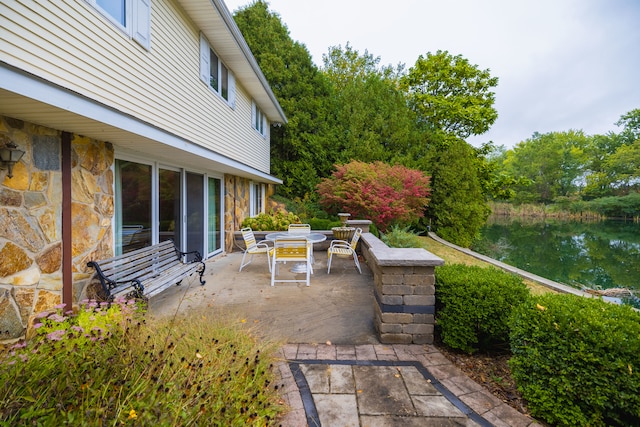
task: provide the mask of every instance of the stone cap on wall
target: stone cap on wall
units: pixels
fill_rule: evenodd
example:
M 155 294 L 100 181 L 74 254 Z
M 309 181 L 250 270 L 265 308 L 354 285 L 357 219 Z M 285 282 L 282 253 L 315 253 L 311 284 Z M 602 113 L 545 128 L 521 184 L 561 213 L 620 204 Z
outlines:
M 440 258 L 428 251 L 422 248 L 391 248 L 371 233 L 363 233 L 362 238 L 369 248 L 370 255 L 373 257 L 377 265 L 382 267 L 397 266 L 419 266 L 432 267 L 439 266 L 444 264 L 444 260 Z

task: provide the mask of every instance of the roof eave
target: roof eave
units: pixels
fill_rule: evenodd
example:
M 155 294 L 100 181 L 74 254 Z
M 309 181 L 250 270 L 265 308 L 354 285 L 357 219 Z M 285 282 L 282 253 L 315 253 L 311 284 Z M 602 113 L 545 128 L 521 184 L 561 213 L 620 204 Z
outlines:
M 253 98 L 272 123 L 287 123 L 287 118 L 269 84 L 227 7 L 222 0 L 177 0 L 189 16 L 210 41 L 215 44 L 214 49 L 224 62 L 237 76 L 239 82 Z

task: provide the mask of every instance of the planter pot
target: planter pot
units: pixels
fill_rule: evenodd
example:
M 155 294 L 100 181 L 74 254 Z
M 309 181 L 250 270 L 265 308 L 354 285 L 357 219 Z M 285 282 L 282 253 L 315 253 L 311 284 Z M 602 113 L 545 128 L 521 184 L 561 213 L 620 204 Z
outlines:
M 355 227 L 333 227 L 332 230 L 334 238 L 340 240 L 350 241 L 355 231 Z

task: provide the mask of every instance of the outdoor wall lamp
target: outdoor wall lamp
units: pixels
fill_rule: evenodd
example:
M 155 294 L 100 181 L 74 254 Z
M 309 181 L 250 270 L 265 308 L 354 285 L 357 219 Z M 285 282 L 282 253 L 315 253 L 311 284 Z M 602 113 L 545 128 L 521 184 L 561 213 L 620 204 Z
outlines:
M 17 148 L 16 144 L 11 141 L 6 143 L 4 148 L 0 148 L 0 160 L 2 163 L 2 165 L 8 169 L 7 177 L 12 179 L 13 175 L 12 173 L 13 169 L 13 166 L 21 159 L 25 152 Z

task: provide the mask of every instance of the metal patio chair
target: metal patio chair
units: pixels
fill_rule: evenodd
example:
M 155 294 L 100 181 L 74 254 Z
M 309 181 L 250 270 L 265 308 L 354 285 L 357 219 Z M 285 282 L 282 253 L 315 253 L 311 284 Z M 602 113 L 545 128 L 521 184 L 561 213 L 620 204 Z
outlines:
M 273 251 L 271 273 L 271 286 L 274 286 L 275 282 L 300 282 L 303 280 L 297 279 L 275 279 L 279 274 L 279 263 L 293 262 L 306 264 L 306 268 L 304 273 L 306 277 L 305 281 L 306 286 L 310 286 L 310 275 L 312 271 L 311 260 L 311 253 L 310 246 L 306 238 L 302 237 L 284 237 L 275 240 Z
M 327 251 L 328 259 L 328 270 L 327 272 L 329 275 L 332 261 L 334 255 L 340 257 L 348 257 L 352 256 L 358 271 L 362 274 L 356 251 L 357 244 L 362 233 L 362 229 L 357 227 L 350 242 L 342 240 L 332 240 L 330 246 Z
M 254 255 L 259 254 L 266 253 L 268 260 L 268 267 L 271 272 L 271 259 L 273 252 L 273 248 L 268 245 L 265 240 L 257 242 L 254 234 L 250 226 L 245 228 L 241 229 L 242 234 L 245 244 L 245 248 L 239 271 L 241 271 L 244 267 L 252 262 Z M 250 255 L 249 259 L 245 264 L 246 255 Z

